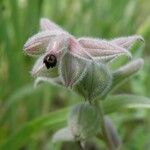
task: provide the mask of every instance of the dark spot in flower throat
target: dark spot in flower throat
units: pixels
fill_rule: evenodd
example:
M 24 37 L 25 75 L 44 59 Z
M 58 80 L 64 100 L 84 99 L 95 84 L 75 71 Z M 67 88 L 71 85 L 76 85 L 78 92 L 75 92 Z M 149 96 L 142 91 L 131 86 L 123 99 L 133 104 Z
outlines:
M 51 54 L 49 54 L 45 56 L 43 62 L 45 65 L 47 69 L 55 67 L 57 63 L 57 59 L 55 55 Z

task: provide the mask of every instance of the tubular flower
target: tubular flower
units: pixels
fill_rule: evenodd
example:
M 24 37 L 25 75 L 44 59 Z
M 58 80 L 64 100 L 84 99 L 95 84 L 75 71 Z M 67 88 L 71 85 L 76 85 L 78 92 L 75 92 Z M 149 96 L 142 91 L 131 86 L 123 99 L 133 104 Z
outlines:
M 112 40 L 94 39 L 96 38 L 85 37 L 77 38 L 65 31 L 60 27 L 54 23 L 47 19 L 43 18 L 40 21 L 40 32 L 34 35 L 25 42 L 23 50 L 27 55 L 36 56 L 38 57 L 35 63 L 31 72 L 32 75 L 37 78 L 36 82 L 37 84 L 40 80 L 45 81 L 49 81 L 55 83 L 61 84 L 67 87 L 72 87 L 81 81 L 84 77 L 88 78 L 87 75 L 91 70 L 90 66 L 94 66 L 90 64 L 98 64 L 104 66 L 98 68 L 102 68 L 115 59 L 122 55 L 124 55 L 131 59 L 132 55 L 128 50 L 135 41 L 139 40 L 143 40 L 143 38 L 137 35 L 126 37 L 117 38 Z M 111 74 L 106 72 L 109 69 L 100 69 L 105 71 L 105 74 Z M 101 79 L 99 83 L 103 83 Z M 98 86 L 101 86 L 98 84 L 97 82 Z M 109 88 L 105 85 L 106 87 Z

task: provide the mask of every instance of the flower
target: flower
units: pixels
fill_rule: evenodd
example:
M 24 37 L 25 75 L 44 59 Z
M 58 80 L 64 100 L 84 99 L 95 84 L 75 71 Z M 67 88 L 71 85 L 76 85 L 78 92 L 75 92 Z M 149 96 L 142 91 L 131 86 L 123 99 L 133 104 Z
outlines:
M 68 123 L 66 127 L 59 130 L 54 134 L 53 138 L 53 142 L 62 141 L 69 141 L 71 140 L 80 141 L 82 145 L 87 140 L 91 138 L 100 133 L 101 129 L 102 122 L 105 121 L 106 127 L 108 131 L 109 138 L 114 138 L 113 143 L 117 148 L 120 142 L 110 120 L 106 118 L 102 119 L 100 113 L 100 108 L 97 103 L 95 103 L 98 98 L 103 100 L 110 90 L 111 90 L 122 81 L 132 75 L 140 69 L 144 63 L 143 59 L 139 58 L 131 60 L 132 56 L 131 52 L 129 50 L 133 44 L 137 41 L 143 41 L 143 37 L 136 35 L 108 40 L 100 39 L 96 38 L 86 37 L 77 38 L 65 31 L 57 25 L 49 20 L 44 18 L 40 20 L 41 31 L 27 40 L 27 41 L 24 45 L 24 52 L 29 55 L 38 57 L 32 69 L 31 74 L 36 77 L 35 86 L 41 81 L 45 81 L 53 84 L 62 85 L 70 88 L 75 91 L 79 94 L 83 96 L 86 101 L 87 102 L 78 104 L 71 109 L 68 119 Z M 130 59 L 130 62 L 114 70 L 107 64 L 111 64 L 113 60 L 123 55 Z
M 35 63 L 31 72 L 32 75 L 37 78 L 38 81 L 43 80 L 49 81 L 55 83 L 63 84 L 64 86 L 72 88 L 80 81 L 82 80 L 87 73 L 90 65 L 92 67 L 91 63 L 98 64 L 102 66 L 106 66 L 121 55 L 124 55 L 131 59 L 132 56 L 129 50 L 131 46 L 135 41 L 144 39 L 141 36 L 135 35 L 127 37 L 123 37 L 110 40 L 105 40 L 96 38 L 86 37 L 77 38 L 65 31 L 60 27 L 46 18 L 42 18 L 40 21 L 40 28 L 41 28 L 40 32 L 34 35 L 30 38 L 27 41 L 24 45 L 24 52 L 29 55 L 39 57 Z M 106 69 L 101 69 L 104 70 Z
M 72 140 L 79 141 L 83 141 L 88 140 L 93 137 L 98 133 L 100 132 L 101 121 L 99 111 L 97 106 L 91 105 L 88 103 L 81 103 L 72 107 L 69 113 L 68 118 L 67 125 L 66 127 L 59 130 L 54 134 L 52 140 L 53 142 L 64 141 L 74 141 Z

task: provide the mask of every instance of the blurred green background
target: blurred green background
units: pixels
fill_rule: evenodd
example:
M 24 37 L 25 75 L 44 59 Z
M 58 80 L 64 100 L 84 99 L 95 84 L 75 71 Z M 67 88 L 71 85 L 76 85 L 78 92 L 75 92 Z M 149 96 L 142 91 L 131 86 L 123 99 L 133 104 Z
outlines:
M 135 34 L 139 34 L 143 36 L 145 40 L 145 47 L 143 48 L 137 46 L 136 51 L 132 51 L 136 57 L 143 57 L 145 61 L 144 67 L 131 79 L 113 92 L 118 93 L 131 93 L 150 97 L 150 16 L 150 0 L 68 0 L 0 0 L 0 144 L 13 137 L 15 148 L 11 149 L 34 150 L 54 149 L 51 143 L 51 137 L 54 132 L 59 126 L 53 126 L 50 131 L 48 125 L 46 125 L 42 128 L 43 130 L 36 128 L 36 122 L 32 122 L 33 119 L 41 118 L 47 114 L 54 111 L 71 105 L 80 101 L 79 96 L 63 88 L 51 86 L 53 85 L 42 84 L 36 89 L 33 88 L 33 79 L 30 74 L 30 71 L 35 60 L 23 54 L 22 48 L 26 40 L 32 35 L 38 32 L 39 28 L 39 19 L 42 17 L 46 17 L 52 20 L 77 37 L 84 36 L 89 36 L 109 39 L 120 36 L 126 36 Z M 138 109 L 139 110 L 128 110 L 113 114 L 111 116 L 123 142 L 123 146 L 125 150 L 150 150 L 150 111 Z M 27 125 L 28 127 L 28 122 L 31 122 L 32 130 L 36 130 L 33 135 L 28 135 L 28 131 L 24 130 L 18 137 L 14 136 L 19 129 Z M 60 144 L 56 145 L 56 149 L 69 150 L 77 149 L 74 143 Z M 98 142 L 97 140 L 97 145 L 102 145 Z M 68 147 L 73 144 L 75 146 Z M 62 116 L 67 115 L 62 113 Z

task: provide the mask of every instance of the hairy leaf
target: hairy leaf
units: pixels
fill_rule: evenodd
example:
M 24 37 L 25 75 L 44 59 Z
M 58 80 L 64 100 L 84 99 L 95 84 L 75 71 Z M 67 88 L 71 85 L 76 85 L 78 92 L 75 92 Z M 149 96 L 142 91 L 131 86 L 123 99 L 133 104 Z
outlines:
M 41 130 L 45 129 L 49 129 L 50 130 L 55 129 L 59 127 L 60 127 L 65 124 L 66 118 L 67 113 L 68 109 L 63 109 L 58 111 L 50 113 L 48 115 L 40 117 L 30 122 L 25 124 L 24 127 L 20 128 L 17 132 L 8 138 L 5 142 L 1 144 L 0 149 L 4 149 L 9 150 L 9 149 L 14 150 L 18 149 L 30 139 L 29 137 L 30 137 L 34 134 L 38 134 Z

